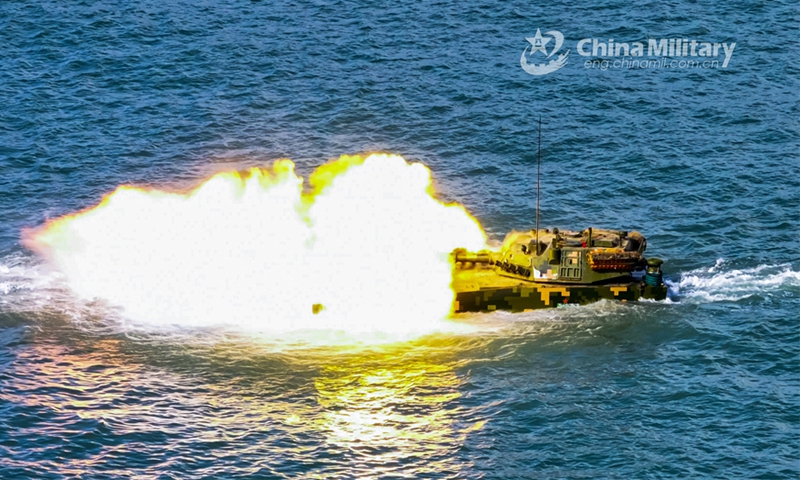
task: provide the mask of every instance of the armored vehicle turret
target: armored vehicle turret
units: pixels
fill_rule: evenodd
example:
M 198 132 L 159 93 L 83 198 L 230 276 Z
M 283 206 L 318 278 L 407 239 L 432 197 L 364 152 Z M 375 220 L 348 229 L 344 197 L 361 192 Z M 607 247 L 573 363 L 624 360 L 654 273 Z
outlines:
M 454 264 L 453 286 L 456 293 L 455 308 L 456 312 L 506 310 L 518 312 L 567 304 L 587 304 L 604 299 L 625 301 L 636 301 L 641 299 L 662 300 L 667 297 L 667 288 L 662 279 L 661 260 L 654 257 L 648 259 L 643 256 L 647 246 L 646 238 L 637 232 L 588 228 L 579 232 L 558 230 L 554 228 L 509 233 L 499 251 L 468 252 L 459 248 L 452 253 Z

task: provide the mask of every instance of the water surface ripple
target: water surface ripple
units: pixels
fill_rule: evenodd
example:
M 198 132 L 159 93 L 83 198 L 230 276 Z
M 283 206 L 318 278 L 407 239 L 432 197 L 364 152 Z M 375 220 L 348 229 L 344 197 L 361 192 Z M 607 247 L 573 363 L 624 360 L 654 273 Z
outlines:
M 131 3 L 6 0 L 0 5 L 0 361 L 0 478 L 553 478 L 797 478 L 800 473 L 800 179 L 799 12 L 793 2 L 600 2 L 578 5 L 479 2 L 393 4 L 341 1 L 324 3 L 147 1 Z M 228 329 L 144 328 L 125 321 L 102 305 L 78 301 L 18 242 L 21 229 L 93 205 L 120 183 L 168 187 L 191 184 L 219 169 L 264 165 L 283 157 L 295 160 L 302 175 L 340 154 L 387 150 L 431 166 L 441 198 L 465 204 L 495 237 L 533 223 L 537 117 L 544 122 L 542 216 L 545 225 L 579 229 L 592 225 L 643 231 L 652 253 L 664 258 L 673 295 L 669 303 L 605 304 L 543 312 L 465 316 L 458 320 L 476 326 L 476 334 L 438 334 L 402 344 L 340 348 L 303 345 L 303 338 L 284 339 Z M 562 71 L 536 78 L 520 69 L 519 56 L 537 30 L 561 30 L 571 47 L 581 38 L 637 42 L 650 38 L 685 38 L 738 44 L 727 69 L 587 69 L 574 49 Z

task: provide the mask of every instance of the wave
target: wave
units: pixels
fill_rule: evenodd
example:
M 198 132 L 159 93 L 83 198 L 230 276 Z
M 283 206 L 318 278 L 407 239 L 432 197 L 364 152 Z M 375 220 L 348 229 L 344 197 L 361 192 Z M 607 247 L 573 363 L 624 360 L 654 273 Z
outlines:
M 63 280 L 63 275 L 46 267 L 44 263 L 23 254 L 17 253 L 6 257 L 0 260 L 0 311 L 15 311 L 21 308 L 29 308 L 32 302 L 37 303 L 42 300 L 47 301 L 53 299 L 51 294 L 59 290 L 59 282 Z
M 794 294 L 800 293 L 800 273 L 789 263 L 774 265 L 764 264 L 749 268 L 733 268 L 726 259 L 721 258 L 716 261 L 714 266 L 695 269 L 681 274 L 678 280 L 665 280 L 670 290 L 670 296 L 675 300 L 701 302 L 738 301 L 756 296 L 772 296 L 783 293 Z

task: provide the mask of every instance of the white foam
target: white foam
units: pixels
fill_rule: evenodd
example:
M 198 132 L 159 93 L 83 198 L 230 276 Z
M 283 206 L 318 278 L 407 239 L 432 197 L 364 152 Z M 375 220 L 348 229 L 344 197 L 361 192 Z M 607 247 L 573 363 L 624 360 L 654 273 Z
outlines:
M 791 264 L 765 265 L 742 269 L 726 269 L 727 263 L 725 259 L 718 259 L 713 267 L 703 267 L 681 274 L 679 281 L 666 281 L 673 295 L 682 299 L 692 299 L 711 302 L 720 301 L 735 301 L 758 295 L 768 295 L 782 289 L 800 287 L 800 271 L 794 270 Z
M 20 254 L 16 254 L 0 260 L 0 304 L 7 305 L 14 303 L 19 303 L 21 299 L 33 292 L 41 291 L 52 284 L 60 274 L 56 272 L 48 271 L 41 261 L 36 261 L 30 257 L 26 257 Z

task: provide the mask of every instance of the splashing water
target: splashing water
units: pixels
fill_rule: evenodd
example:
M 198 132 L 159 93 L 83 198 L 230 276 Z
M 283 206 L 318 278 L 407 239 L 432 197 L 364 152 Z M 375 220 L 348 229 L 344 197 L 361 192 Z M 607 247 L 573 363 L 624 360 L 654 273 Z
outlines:
M 682 274 L 678 281 L 667 281 L 669 288 L 679 297 L 711 302 L 718 301 L 735 301 L 761 294 L 769 294 L 787 288 L 796 290 L 800 285 L 800 272 L 793 269 L 791 264 L 771 265 L 761 265 L 751 268 L 725 270 L 726 260 L 718 259 L 713 267 L 696 269 Z
M 318 168 L 310 175 L 308 191 L 289 160 L 278 161 L 269 169 L 252 169 L 245 173 L 219 173 L 188 193 L 175 193 L 124 186 L 104 198 L 95 208 L 48 222 L 44 227 L 23 232 L 23 243 L 63 273 L 70 288 L 83 298 L 101 298 L 124 308 L 126 316 L 141 322 L 198 326 L 225 324 L 271 332 L 313 329 L 342 330 L 348 332 L 400 332 L 420 334 L 445 328 L 443 321 L 452 308 L 450 251 L 458 247 L 477 249 L 485 247 L 485 236 L 478 222 L 459 205 L 445 205 L 435 199 L 430 172 L 423 164 L 409 163 L 397 155 L 374 154 L 367 156 L 346 156 Z

